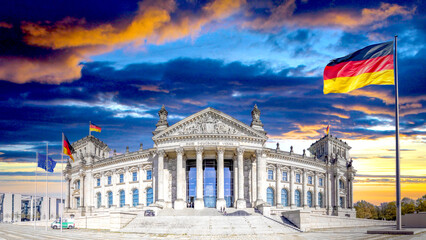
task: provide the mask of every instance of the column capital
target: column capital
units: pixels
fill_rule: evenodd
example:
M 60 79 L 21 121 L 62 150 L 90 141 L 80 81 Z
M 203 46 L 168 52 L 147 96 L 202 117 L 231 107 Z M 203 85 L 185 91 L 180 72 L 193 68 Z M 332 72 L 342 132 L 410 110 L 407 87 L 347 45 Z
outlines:
M 261 157 L 263 154 L 263 150 L 256 150 L 255 153 L 256 151 L 256 156 L 259 157 Z
M 225 151 L 225 148 L 223 147 L 217 147 L 217 154 L 219 155 L 223 155 Z
M 158 150 L 156 151 L 157 155 L 164 157 L 165 155 L 165 151 L 163 150 Z
M 175 149 L 176 153 L 179 155 L 183 155 L 184 149 L 181 147 L 179 147 Z
M 239 156 L 244 154 L 245 149 L 241 147 L 237 147 L 236 152 L 237 150 L 237 153 Z
M 195 146 L 196 153 L 199 154 L 203 154 L 204 148 L 201 146 L 197 146 L 196 148 Z

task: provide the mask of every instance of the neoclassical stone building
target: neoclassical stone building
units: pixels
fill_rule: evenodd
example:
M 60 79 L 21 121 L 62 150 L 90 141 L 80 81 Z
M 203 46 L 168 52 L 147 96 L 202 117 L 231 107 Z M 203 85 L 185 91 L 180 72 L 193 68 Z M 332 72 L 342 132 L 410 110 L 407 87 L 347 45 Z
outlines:
M 322 214 L 354 217 L 352 183 L 355 173 L 349 153 L 350 147 L 344 142 L 330 135 L 325 136 L 308 147 L 311 156 L 307 156 L 304 149 L 302 155 L 294 153 L 292 148 L 288 151 L 279 150 L 279 145 L 274 149 L 264 146 L 268 139 L 260 118 L 260 110 L 255 106 L 252 112 L 252 121 L 250 126 L 222 112 L 212 108 L 207 108 L 184 119 L 171 126 L 167 122 L 168 113 L 163 106 L 159 112 L 159 120 L 153 133 L 154 148 L 143 150 L 142 143 L 139 150 L 118 155 L 114 152 L 110 155 L 111 150 L 108 145 L 93 136 L 88 136 L 73 143 L 75 161 L 68 164 L 64 173 L 67 184 L 66 213 L 83 216 L 112 211 L 139 211 L 149 207 L 182 209 L 187 208 L 235 208 L 239 209 L 270 206 L 274 210 L 304 209 Z

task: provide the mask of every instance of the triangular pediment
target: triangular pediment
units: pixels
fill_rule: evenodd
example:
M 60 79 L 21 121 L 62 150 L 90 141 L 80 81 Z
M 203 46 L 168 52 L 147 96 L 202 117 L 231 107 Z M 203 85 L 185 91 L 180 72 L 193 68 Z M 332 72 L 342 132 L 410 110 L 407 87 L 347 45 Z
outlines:
M 267 137 L 262 133 L 256 130 L 236 119 L 220 111 L 209 107 L 184 119 L 165 129 L 153 137 L 154 141 L 158 139 L 182 136 L 199 135 L 217 135 L 240 136 L 259 138 L 267 140 Z

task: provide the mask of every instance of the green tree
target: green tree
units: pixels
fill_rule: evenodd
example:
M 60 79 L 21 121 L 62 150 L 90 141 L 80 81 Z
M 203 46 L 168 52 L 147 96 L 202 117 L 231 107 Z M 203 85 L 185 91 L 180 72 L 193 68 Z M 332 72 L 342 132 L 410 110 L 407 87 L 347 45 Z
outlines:
M 424 196 L 418 199 L 417 198 L 416 205 L 416 211 L 419 212 L 426 212 L 426 195 L 424 195 Z
M 387 203 L 382 203 L 381 207 L 382 209 L 384 219 L 389 220 L 395 220 L 396 218 L 396 203 L 394 202 L 391 202 Z
M 359 218 L 377 219 L 378 216 L 376 208 L 374 205 L 364 200 L 360 200 L 362 201 L 358 201 L 354 206 L 354 207 L 356 210 L 356 217 Z

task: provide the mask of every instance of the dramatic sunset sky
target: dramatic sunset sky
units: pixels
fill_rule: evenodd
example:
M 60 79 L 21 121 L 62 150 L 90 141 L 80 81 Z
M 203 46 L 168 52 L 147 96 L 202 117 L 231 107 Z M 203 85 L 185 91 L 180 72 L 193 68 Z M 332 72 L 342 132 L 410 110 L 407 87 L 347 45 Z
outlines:
M 331 134 L 349 143 L 357 174 L 354 190 L 355 201 L 363 199 L 375 204 L 395 200 L 394 86 L 370 86 L 345 94 L 323 94 L 322 74 L 325 66 L 331 59 L 343 56 L 368 45 L 391 40 L 396 33 L 398 40 L 401 142 L 402 196 L 416 199 L 426 193 L 426 40 L 426 25 L 425 0 L 382 1 L 246 0 L 196 0 L 176 1 L 170 0 L 120 1 L 98 0 L 88 1 L 27 0 L 23 1 L 3 1 L 0 8 L 0 192 L 34 193 L 35 151 L 44 153 L 47 141 L 52 159 L 60 160 L 61 131 L 73 142 L 88 135 L 89 120 L 102 127 L 102 132 L 93 134 L 121 154 L 128 145 L 131 151 L 137 150 L 142 142 L 146 148 L 152 147 L 152 132 L 158 119 L 157 113 L 163 103 L 167 108 L 171 124 L 207 107 L 214 107 L 250 125 L 250 113 L 255 102 L 262 112 L 261 118 L 269 137 L 268 146 L 273 147 L 279 141 L 283 150 L 289 150 L 292 145 L 296 153 L 300 153 L 323 135 L 327 124 L 331 124 Z M 49 175 L 49 193 L 57 196 L 60 192 L 60 163 L 53 174 Z M 44 171 L 39 169 L 38 179 L 44 179 Z M 44 183 L 39 182 L 39 192 L 45 191 Z

